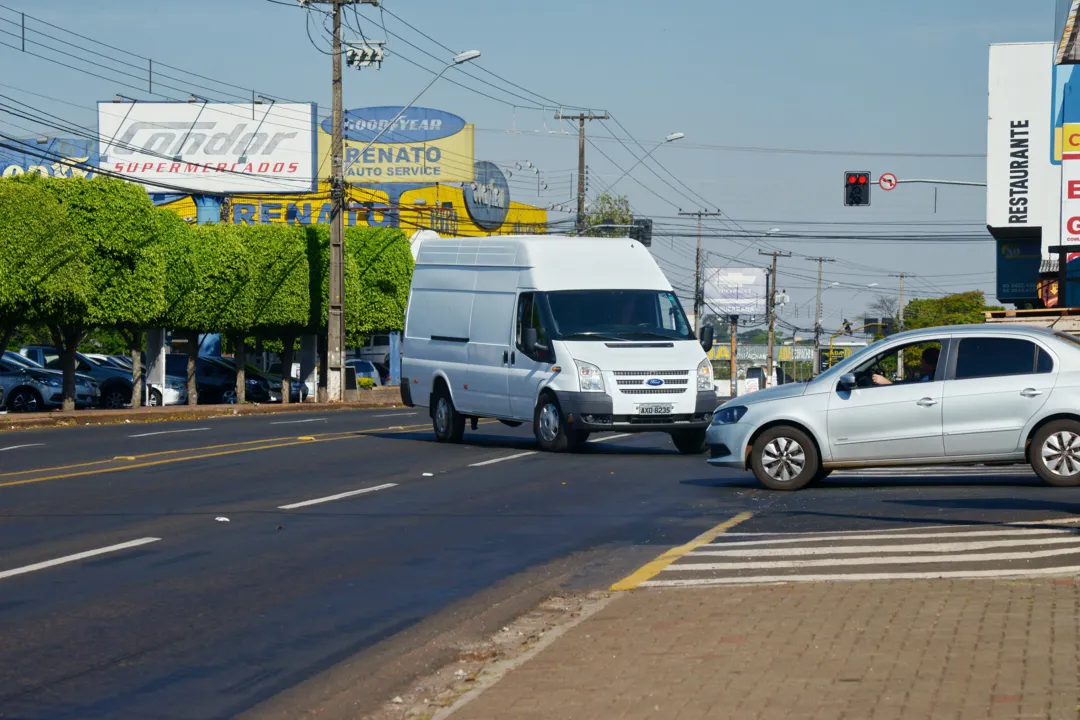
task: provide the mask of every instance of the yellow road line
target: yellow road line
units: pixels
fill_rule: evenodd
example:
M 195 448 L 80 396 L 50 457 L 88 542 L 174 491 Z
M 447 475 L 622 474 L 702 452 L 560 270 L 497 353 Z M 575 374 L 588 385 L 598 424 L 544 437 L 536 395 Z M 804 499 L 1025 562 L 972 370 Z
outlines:
M 630 575 L 611 586 L 612 591 L 632 590 L 642 583 L 654 577 L 675 561 L 696 549 L 712 542 L 720 535 L 741 523 L 751 518 L 753 514 L 749 512 L 743 512 L 714 527 L 687 543 L 669 550 L 640 568 Z
M 366 436 L 373 433 L 392 431 L 385 428 L 343 432 L 317 438 L 292 439 L 286 442 L 259 445 L 255 447 L 237 447 L 233 449 L 164 459 L 146 462 L 91 469 L 12 481 L 0 483 L 0 488 L 30 484 L 54 480 L 103 474 L 150 467 L 248 452 L 281 448 L 299 445 L 308 445 L 314 442 L 326 442 Z M 426 424 L 402 427 L 391 432 L 397 433 L 410 432 L 427 426 Z M 58 469 L 73 469 L 81 466 L 69 466 L 65 468 L 42 469 L 28 472 L 48 472 Z M 214 449 L 214 445 L 207 448 L 191 448 L 185 452 L 197 452 L 208 449 Z M 100 461 L 96 463 L 87 463 L 83 467 L 112 461 Z M 141 456 L 149 457 L 155 454 Z

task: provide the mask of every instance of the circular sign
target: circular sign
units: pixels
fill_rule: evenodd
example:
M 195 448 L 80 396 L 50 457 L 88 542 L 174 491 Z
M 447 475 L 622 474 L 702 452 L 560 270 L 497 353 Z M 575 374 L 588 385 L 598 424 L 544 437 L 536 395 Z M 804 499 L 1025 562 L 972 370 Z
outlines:
M 493 163 L 486 161 L 479 161 L 474 164 L 474 182 L 462 184 L 465 206 L 470 218 L 480 227 L 486 230 L 495 230 L 501 227 L 507 217 L 510 201 L 510 190 L 507 179 L 499 167 Z
M 896 175 L 892 173 L 884 173 L 879 179 L 879 185 L 882 190 L 889 191 L 895 188 L 898 182 Z

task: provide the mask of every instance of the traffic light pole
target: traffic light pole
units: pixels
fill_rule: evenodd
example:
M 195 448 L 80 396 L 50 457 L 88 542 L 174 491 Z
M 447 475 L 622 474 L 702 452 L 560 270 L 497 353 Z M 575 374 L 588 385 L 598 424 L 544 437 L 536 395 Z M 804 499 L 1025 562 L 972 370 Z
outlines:
M 773 368 L 773 359 L 775 335 L 775 308 L 777 289 L 777 258 L 782 257 L 791 257 L 791 253 L 779 251 L 769 252 L 759 250 L 759 255 L 772 256 L 772 264 L 768 284 L 767 306 L 768 316 L 768 344 L 766 368 L 766 385 L 772 376 Z

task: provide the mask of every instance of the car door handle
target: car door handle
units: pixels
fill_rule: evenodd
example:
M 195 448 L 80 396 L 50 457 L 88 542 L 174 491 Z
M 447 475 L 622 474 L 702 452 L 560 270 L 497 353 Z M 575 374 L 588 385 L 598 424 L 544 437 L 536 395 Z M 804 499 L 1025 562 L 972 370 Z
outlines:
M 509 351 L 504 351 L 502 358 L 503 365 L 504 364 L 508 364 L 509 360 Z
M 925 397 L 916 402 L 918 405 L 924 407 L 930 407 L 939 404 L 937 400 L 927 397 Z
M 1024 397 L 1030 398 L 1038 396 L 1042 394 L 1043 391 L 1032 388 L 1026 388 L 1019 393 Z
M 510 359 L 510 364 L 512 365 L 516 365 L 516 352 L 511 352 Z

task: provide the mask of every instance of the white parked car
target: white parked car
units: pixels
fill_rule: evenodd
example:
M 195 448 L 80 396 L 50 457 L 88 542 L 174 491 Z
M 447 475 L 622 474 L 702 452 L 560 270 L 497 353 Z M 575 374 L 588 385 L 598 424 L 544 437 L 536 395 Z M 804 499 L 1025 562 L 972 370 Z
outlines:
M 628 238 L 608 239 L 550 236 L 507 236 L 484 238 L 424 238 L 419 250 L 408 303 L 402 362 L 401 392 L 405 404 L 430 408 L 436 437 L 441 442 L 460 442 L 467 422 L 491 417 L 512 426 L 531 422 L 540 448 L 557 452 L 572 450 L 596 431 L 667 432 L 682 453 L 703 452 L 705 433 L 717 403 L 711 365 L 702 347 L 712 347 L 712 326 L 706 327 L 701 341 L 696 339 L 677 296 L 647 248 Z

